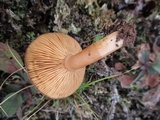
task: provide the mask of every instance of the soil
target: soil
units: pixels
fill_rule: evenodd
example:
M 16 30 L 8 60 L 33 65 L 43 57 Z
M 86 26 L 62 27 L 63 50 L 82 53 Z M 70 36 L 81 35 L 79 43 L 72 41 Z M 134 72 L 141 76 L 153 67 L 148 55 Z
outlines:
M 0 0 L 0 42 L 7 43 L 18 52 L 24 62 L 24 55 L 29 44 L 38 36 L 44 33 L 53 32 L 62 32 L 71 36 L 76 39 L 83 49 L 95 42 L 99 38 L 103 37 L 108 34 L 119 29 L 119 33 L 117 40 L 121 38 L 126 40 L 123 46 L 129 46 L 115 52 L 103 59 L 87 67 L 85 76 L 84 83 L 95 81 L 114 74 L 115 63 L 120 62 L 126 67 L 122 72 L 129 70 L 137 61 L 137 54 L 139 46 L 143 43 L 148 43 L 150 47 L 155 43 L 159 46 L 160 26 L 160 3 L 155 0 L 143 0 L 123 1 L 115 0 L 111 1 L 101 0 L 93 0 L 89 1 L 83 0 L 65 0 L 67 1 L 59 0 L 18 0 L 14 1 L 10 0 Z M 144 105 L 142 99 L 144 94 L 149 88 L 145 89 L 129 88 L 123 88 L 117 78 L 110 78 L 94 84 L 81 91 L 81 90 L 69 97 L 61 100 L 51 100 L 48 104 L 41 108 L 49 99 L 47 98 L 41 103 L 43 96 L 38 92 L 31 94 L 27 91 L 27 96 L 30 96 L 28 100 L 24 102 L 22 107 L 18 109 L 14 115 L 9 118 L 3 116 L 2 119 L 7 120 L 14 120 L 21 119 L 31 111 L 28 117 L 37 110 L 39 110 L 35 115 L 30 118 L 33 120 L 88 120 L 160 120 L 160 103 L 158 102 L 154 107 L 150 108 Z M 20 81 L 21 75 L 15 74 L 9 79 L 4 86 L 5 87 L 12 83 L 16 84 Z M 0 76 L 1 82 L 11 74 L 0 71 Z M 4 87 L 0 92 L 0 100 L 2 101 L 7 94 Z M 128 74 L 137 75 L 140 70 L 136 70 Z M 28 85 L 29 83 L 20 82 L 24 86 Z M 32 111 L 37 104 L 41 104 L 33 111 Z M 150 51 L 154 51 L 152 47 Z
M 119 31 L 119 33 L 117 37 L 117 42 L 119 39 L 123 39 L 124 41 L 124 45 L 122 46 L 133 46 L 135 42 L 137 35 L 136 37 L 137 34 L 135 29 L 135 25 L 125 24 L 123 26 Z

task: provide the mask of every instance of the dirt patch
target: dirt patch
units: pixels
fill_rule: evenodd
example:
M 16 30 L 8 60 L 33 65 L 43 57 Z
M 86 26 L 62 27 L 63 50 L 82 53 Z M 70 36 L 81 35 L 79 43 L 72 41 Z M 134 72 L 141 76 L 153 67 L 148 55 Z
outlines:
M 124 39 L 124 44 L 122 45 L 127 46 L 130 47 L 128 46 L 133 46 L 134 42 L 135 42 L 137 33 L 136 34 L 135 25 L 134 24 L 130 24 L 126 23 L 120 30 L 119 28 L 119 33 L 117 37 L 117 41 L 121 39 Z
M 117 41 L 121 40 L 119 39 L 124 39 L 124 46 L 132 47 L 134 45 L 137 35 L 136 29 L 136 25 L 134 24 L 128 23 L 125 21 L 116 21 L 118 22 L 113 22 L 115 23 L 108 27 L 106 33 L 106 34 L 110 34 L 116 31 L 120 32 L 119 33 L 117 37 Z

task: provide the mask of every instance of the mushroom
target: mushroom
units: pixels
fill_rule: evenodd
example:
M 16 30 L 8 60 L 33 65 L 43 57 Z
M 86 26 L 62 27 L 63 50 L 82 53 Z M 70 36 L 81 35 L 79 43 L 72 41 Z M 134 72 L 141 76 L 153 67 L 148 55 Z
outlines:
M 41 35 L 32 42 L 27 49 L 25 57 L 25 64 L 31 81 L 38 91 L 52 99 L 58 99 L 67 97 L 74 93 L 79 87 L 82 84 L 85 72 L 85 67 L 112 53 L 117 50 L 124 46 L 129 45 L 134 43 L 136 35 L 135 29 L 132 25 L 126 24 L 123 28 L 108 35 L 99 41 L 82 50 L 80 46 L 75 39 L 74 39 L 68 35 L 61 33 L 48 33 Z

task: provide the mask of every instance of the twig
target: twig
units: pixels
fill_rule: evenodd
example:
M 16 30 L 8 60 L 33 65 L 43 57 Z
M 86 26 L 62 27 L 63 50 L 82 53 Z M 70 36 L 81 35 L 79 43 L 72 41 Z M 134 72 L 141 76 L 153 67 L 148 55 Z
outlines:
M 2 88 L 5 82 L 14 74 L 19 71 L 23 69 L 24 68 L 21 68 L 17 70 L 10 74 L 2 83 L 0 87 L 0 90 L 2 90 Z
M 25 120 L 28 120 L 38 112 L 52 100 L 49 100 L 36 111 L 30 116 Z
M 59 120 L 59 112 L 57 110 L 56 115 L 56 120 Z
M 3 106 L 0 106 L 0 108 L 4 113 L 7 117 L 9 117 L 5 110 L 1 107 Z
M 83 101 L 84 104 L 85 102 L 85 104 L 89 111 L 90 110 L 91 111 L 96 119 L 97 120 L 98 120 L 97 115 L 99 117 L 90 107 L 86 101 L 78 94 L 76 94 L 79 99 Z
M 24 119 L 34 111 L 40 106 L 45 99 L 44 96 L 40 99 L 42 100 L 31 110 L 31 112 L 23 117 L 22 120 Z
M 112 102 L 111 100 L 111 106 L 109 110 L 109 112 L 107 116 L 107 120 L 112 120 L 114 117 L 115 112 L 116 108 L 115 109 L 116 104 L 121 100 L 118 99 L 120 99 L 118 91 L 116 87 L 116 85 L 112 84 L 111 87 L 111 98 Z

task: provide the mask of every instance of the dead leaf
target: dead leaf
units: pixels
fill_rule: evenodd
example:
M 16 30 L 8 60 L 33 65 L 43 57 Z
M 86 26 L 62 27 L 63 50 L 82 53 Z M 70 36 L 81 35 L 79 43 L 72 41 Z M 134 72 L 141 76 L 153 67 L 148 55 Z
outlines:
M 154 75 L 148 74 L 146 77 L 146 82 L 148 86 L 153 87 L 154 87 L 160 83 L 159 77 Z
M 21 68 L 21 67 L 14 58 L 15 57 L 13 56 L 17 57 L 16 58 L 23 67 L 23 63 L 19 54 L 13 49 L 9 47 L 3 43 L 0 42 L 0 70 L 1 70 L 8 73 L 12 73 L 20 68 Z M 14 56 L 13 55 L 12 56 L 11 52 L 14 54 Z M 11 51 L 10 53 L 10 49 Z
M 122 70 L 126 68 L 123 64 L 124 63 L 118 62 L 116 63 L 115 64 L 115 69 L 118 70 Z
M 132 83 L 134 80 L 134 76 L 128 75 L 123 75 L 117 78 L 120 82 L 122 87 L 124 88 L 128 88 Z

